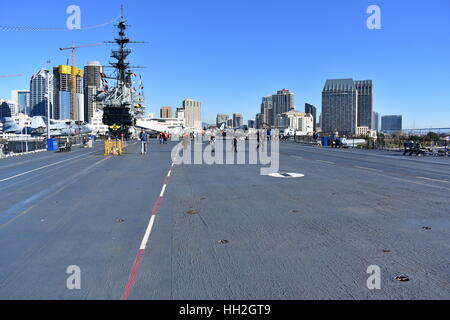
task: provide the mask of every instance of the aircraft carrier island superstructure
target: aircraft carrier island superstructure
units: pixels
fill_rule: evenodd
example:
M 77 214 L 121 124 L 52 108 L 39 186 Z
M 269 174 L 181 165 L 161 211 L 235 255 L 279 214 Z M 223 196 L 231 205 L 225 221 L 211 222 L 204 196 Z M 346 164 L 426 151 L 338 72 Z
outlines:
M 132 87 L 133 86 L 132 77 L 135 75 L 131 69 L 129 61 L 127 59 L 131 53 L 131 49 L 126 46 L 131 43 L 137 43 L 130 40 L 126 35 L 126 31 L 129 26 L 124 16 L 122 10 L 122 14 L 116 27 L 118 28 L 118 37 L 113 41 L 106 42 L 115 44 L 119 47 L 111 51 L 111 56 L 115 61 L 109 63 L 114 70 L 111 76 L 105 76 L 105 78 L 116 80 L 116 86 L 109 88 L 103 93 L 96 98 L 104 104 L 103 123 L 109 127 L 110 134 L 117 137 L 123 135 L 128 137 L 131 126 L 133 127 L 135 110 L 134 101 L 136 97 Z

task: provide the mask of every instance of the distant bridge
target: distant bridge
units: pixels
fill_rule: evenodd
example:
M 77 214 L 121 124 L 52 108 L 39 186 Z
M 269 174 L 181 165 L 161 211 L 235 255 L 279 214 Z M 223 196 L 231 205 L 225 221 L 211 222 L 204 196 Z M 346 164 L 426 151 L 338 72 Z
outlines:
M 438 134 L 445 133 L 450 133 L 450 128 L 418 128 L 416 129 L 402 129 L 403 134 L 404 133 L 413 134 L 411 133 L 425 134 L 429 132 L 433 132 Z

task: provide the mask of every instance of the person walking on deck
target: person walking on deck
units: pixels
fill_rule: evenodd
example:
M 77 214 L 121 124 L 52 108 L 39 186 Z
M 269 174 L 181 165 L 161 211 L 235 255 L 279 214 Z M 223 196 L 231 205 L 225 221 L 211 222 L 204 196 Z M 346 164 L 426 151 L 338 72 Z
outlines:
M 139 138 L 140 136 L 141 146 L 141 155 L 146 154 L 147 152 L 148 134 L 142 129 Z

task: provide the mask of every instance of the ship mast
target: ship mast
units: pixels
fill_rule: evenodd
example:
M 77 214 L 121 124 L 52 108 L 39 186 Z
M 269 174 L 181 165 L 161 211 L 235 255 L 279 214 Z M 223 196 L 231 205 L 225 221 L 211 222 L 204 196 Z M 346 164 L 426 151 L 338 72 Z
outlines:
M 117 48 L 112 50 L 111 56 L 115 61 L 109 63 L 114 70 L 114 76 L 109 78 L 116 80 L 116 87 L 110 89 L 106 94 L 103 101 L 104 109 L 103 121 L 110 129 L 110 133 L 114 136 L 118 136 L 122 135 L 128 136 L 128 129 L 133 126 L 133 120 L 134 116 L 133 109 L 134 97 L 133 97 L 131 76 L 134 73 L 129 69 L 138 67 L 131 67 L 127 59 L 131 53 L 131 49 L 126 46 L 131 43 L 143 43 L 131 41 L 126 35 L 126 31 L 129 26 L 124 15 L 123 4 L 121 10 L 121 16 L 116 26 L 118 30 L 118 36 L 112 41 L 107 41 L 106 43 L 116 44 Z
M 111 66 L 117 70 L 117 74 L 118 86 L 123 84 L 130 85 L 129 80 L 127 83 L 127 71 L 129 67 L 129 64 L 126 60 L 132 51 L 125 46 L 130 43 L 130 39 L 126 35 L 126 30 L 128 26 L 126 23 L 127 22 L 124 16 L 124 9 L 122 4 L 121 11 L 121 17 L 117 26 L 118 30 L 118 36 L 113 43 L 115 42 L 119 47 L 117 50 L 113 50 L 111 57 L 116 59 L 118 62 L 110 62 Z

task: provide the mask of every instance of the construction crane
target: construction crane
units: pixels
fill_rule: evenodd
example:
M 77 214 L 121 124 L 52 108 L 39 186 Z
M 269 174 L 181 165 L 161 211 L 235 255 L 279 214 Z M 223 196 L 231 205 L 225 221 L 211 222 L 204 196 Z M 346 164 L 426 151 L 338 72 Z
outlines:
M 104 45 L 104 43 L 89 44 L 85 45 L 75 46 L 75 43 L 73 42 L 71 47 L 65 48 L 60 48 L 61 51 L 67 50 L 71 50 L 72 52 L 72 60 L 71 81 L 71 93 L 72 115 L 72 120 L 77 120 L 76 107 L 76 73 L 75 69 L 76 55 L 75 56 L 76 49 L 89 47 L 98 46 Z
M 17 77 L 21 77 L 24 75 L 22 74 L 18 74 L 14 75 L 0 75 L 0 78 L 8 78 Z

